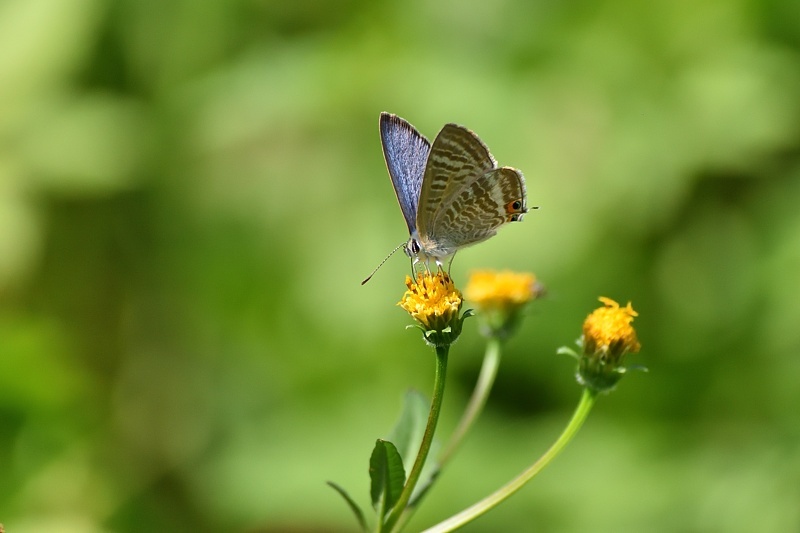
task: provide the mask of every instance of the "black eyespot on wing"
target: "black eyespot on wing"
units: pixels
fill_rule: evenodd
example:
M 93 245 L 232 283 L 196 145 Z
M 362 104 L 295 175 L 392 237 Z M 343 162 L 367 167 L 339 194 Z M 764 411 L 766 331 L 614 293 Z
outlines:
M 505 206 L 506 213 L 510 215 L 513 214 L 518 214 L 522 213 L 523 204 L 522 200 L 518 199 L 507 203 Z

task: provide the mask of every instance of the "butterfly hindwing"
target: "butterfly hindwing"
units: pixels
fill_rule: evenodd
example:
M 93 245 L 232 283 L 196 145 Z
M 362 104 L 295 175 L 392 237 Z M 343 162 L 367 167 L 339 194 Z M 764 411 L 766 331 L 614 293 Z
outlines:
M 427 159 L 431 148 L 429 141 L 416 130 L 410 123 L 395 115 L 383 112 L 380 117 L 380 133 L 384 156 L 394 189 L 410 234 L 415 231 L 419 198 Z
M 428 228 L 427 237 L 444 249 L 455 249 L 482 241 L 494 235 L 499 227 L 509 222 L 521 220 L 523 214 L 527 212 L 527 203 L 525 182 L 521 171 L 511 167 L 503 167 L 490 170 L 464 185 L 460 190 L 443 201 L 432 226 Z

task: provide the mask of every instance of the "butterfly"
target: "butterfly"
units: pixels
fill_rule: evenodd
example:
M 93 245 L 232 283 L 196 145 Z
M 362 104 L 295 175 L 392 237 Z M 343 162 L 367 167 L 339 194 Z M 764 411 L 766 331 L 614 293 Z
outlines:
M 388 171 L 410 235 L 404 246 L 405 252 L 413 261 L 412 266 L 418 262 L 433 259 L 440 268 L 444 259 L 454 255 L 459 249 L 485 240 L 495 235 L 499 227 L 510 222 L 520 221 L 528 210 L 524 175 L 513 167 L 499 167 L 486 146 L 474 132 L 462 126 L 451 123 L 445 125 L 437 135 L 432 144 L 409 123 L 396 115 L 383 112 L 379 120 L 381 142 Z

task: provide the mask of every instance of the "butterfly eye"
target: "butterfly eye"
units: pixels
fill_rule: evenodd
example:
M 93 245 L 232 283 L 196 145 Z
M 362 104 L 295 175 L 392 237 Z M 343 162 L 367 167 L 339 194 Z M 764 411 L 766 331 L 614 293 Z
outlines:
M 421 249 L 419 244 L 416 239 L 412 238 L 406 243 L 405 248 L 406 256 L 413 257 L 420 253 Z

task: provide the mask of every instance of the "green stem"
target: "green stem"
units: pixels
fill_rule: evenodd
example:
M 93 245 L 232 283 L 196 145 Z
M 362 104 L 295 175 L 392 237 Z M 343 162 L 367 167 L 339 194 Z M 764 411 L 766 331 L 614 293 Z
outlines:
M 489 337 L 480 373 L 475 387 L 466 409 L 458 425 L 439 460 L 440 468 L 445 465 L 460 444 L 466 434 L 482 411 L 484 407 L 495 380 L 500 362 L 501 350 L 501 341 L 495 337 Z
M 597 393 L 585 387 L 580 400 L 570 421 L 562 433 L 549 449 L 532 465 L 518 476 L 492 494 L 463 511 L 424 531 L 423 533 L 443 533 L 453 531 L 487 512 L 512 495 L 534 477 L 558 455 L 569 441 L 573 438 L 587 417 L 595 401 Z
M 500 362 L 501 348 L 501 340 L 495 337 L 490 337 L 487 346 L 482 365 L 476 385 L 463 415 L 458 425 L 438 461 L 437 472 L 441 471 L 445 464 L 451 457 L 477 418 L 483 410 L 496 377 Z M 410 506 L 406 508 L 398 523 L 400 527 L 410 519 L 420 502 L 418 497 Z
M 442 404 L 444 392 L 449 346 L 436 346 L 436 366 L 434 380 L 434 388 L 428 420 L 418 454 L 398 500 L 384 523 L 379 526 L 379 531 L 391 532 L 399 520 L 409 501 L 420 476 L 432 443 Z

